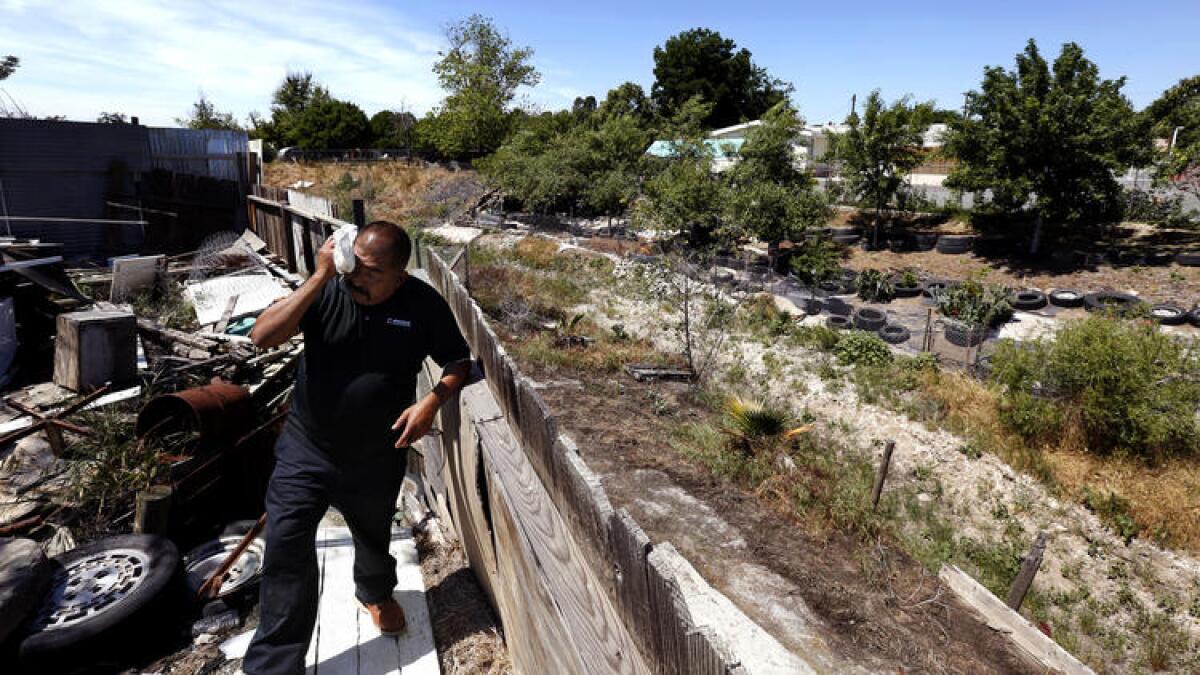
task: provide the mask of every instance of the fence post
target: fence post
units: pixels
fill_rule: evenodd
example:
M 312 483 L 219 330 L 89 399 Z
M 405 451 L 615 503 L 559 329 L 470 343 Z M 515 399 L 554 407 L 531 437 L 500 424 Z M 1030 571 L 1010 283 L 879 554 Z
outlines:
M 894 449 L 895 443 L 889 440 L 886 444 L 881 462 L 879 466 L 872 493 L 872 511 L 876 509 L 881 496 L 882 489 L 889 469 L 890 463 Z
M 1012 609 L 1019 612 L 1020 607 L 1040 567 L 1046 544 L 1046 532 L 1039 532 L 1038 536 L 1030 550 L 1023 560 L 1021 568 L 1010 589 L 1005 603 Z
M 352 199 L 353 222 L 356 227 L 361 228 L 366 225 L 365 208 L 365 204 L 363 199 Z

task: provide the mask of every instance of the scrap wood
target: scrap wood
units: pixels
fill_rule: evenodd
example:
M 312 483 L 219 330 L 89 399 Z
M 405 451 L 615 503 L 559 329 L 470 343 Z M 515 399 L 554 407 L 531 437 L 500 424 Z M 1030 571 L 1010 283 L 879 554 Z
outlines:
M 0 446 L 13 442 L 38 431 L 45 431 L 52 450 L 57 457 L 63 453 L 61 430 L 67 430 L 84 435 L 90 434 L 90 429 L 72 424 L 61 419 L 75 412 L 107 393 L 109 389 L 108 384 L 87 395 L 82 397 L 59 411 L 51 412 L 42 412 L 14 400 L 10 397 L 4 400 L 8 405 L 32 417 L 33 421 L 30 425 L 10 432 L 0 437 Z
M 694 379 L 695 375 L 693 371 L 686 369 L 662 367 L 646 364 L 631 364 L 626 367 L 627 372 L 638 381 L 655 380 L 688 381 Z
M 139 317 L 137 321 L 138 331 L 148 334 L 158 342 L 173 343 L 178 343 L 192 348 L 210 353 L 218 347 L 218 343 L 212 340 L 202 338 L 186 332 L 165 327 L 149 319 Z

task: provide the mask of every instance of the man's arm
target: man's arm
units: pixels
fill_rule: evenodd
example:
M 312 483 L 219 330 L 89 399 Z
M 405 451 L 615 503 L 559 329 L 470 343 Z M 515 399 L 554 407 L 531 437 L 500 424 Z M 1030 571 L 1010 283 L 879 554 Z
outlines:
M 429 393 L 421 400 L 403 411 L 392 427 L 393 430 L 403 430 L 395 445 L 396 448 L 407 447 L 426 435 L 430 429 L 434 418 L 441 406 L 464 386 L 471 370 L 472 364 L 469 358 L 447 364 L 443 370 L 442 376 Z
M 250 336 L 256 347 L 269 348 L 280 345 L 298 332 L 301 320 L 310 306 L 319 296 L 324 285 L 334 276 L 335 270 L 333 262 L 333 238 L 329 237 L 318 252 L 317 269 L 299 288 L 283 299 L 273 304 L 261 313 L 252 329 Z

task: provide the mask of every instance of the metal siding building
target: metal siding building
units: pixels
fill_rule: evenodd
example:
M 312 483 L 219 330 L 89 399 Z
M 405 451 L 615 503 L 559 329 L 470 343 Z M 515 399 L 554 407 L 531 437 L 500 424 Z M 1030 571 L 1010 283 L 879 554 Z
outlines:
M 139 176 L 155 168 L 238 181 L 239 168 L 235 154 L 247 152 L 247 136 L 241 132 L 156 128 L 127 124 L 108 124 L 0 118 L 0 226 L 0 233 L 64 243 L 63 255 L 69 258 L 95 257 L 107 246 L 135 250 L 142 240 L 142 228 L 135 225 L 110 226 L 91 223 L 6 222 L 4 216 L 136 220 L 136 210 L 115 211 L 105 205 L 113 195 L 136 195 Z

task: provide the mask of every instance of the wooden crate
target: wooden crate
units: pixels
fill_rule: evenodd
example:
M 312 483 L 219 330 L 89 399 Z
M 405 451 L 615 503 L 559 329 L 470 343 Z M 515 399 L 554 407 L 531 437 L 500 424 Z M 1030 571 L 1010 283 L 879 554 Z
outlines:
M 85 392 L 110 382 L 115 386 L 127 384 L 136 379 L 137 371 L 136 341 L 137 331 L 135 314 L 120 311 L 91 310 L 58 315 L 54 368 L 54 383 L 74 391 Z

